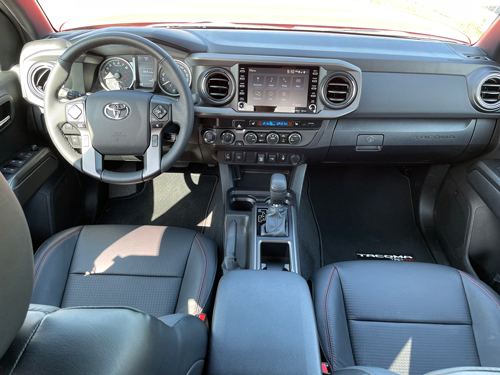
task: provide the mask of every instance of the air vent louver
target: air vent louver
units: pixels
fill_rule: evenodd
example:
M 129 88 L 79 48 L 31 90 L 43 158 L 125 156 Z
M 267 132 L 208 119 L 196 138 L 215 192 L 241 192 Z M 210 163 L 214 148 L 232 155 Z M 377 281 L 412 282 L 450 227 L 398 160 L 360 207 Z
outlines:
M 48 81 L 48 78 L 53 67 L 53 65 L 46 63 L 37 64 L 32 67 L 28 75 L 28 83 L 32 91 L 38 96 L 42 98 L 44 97 L 44 93 L 46 85 Z
M 234 79 L 229 71 L 224 69 L 216 68 L 210 70 L 205 73 L 202 82 L 201 92 L 204 100 L 215 105 L 223 105 L 229 102 L 233 98 L 235 86 Z
M 326 105 L 331 108 L 338 109 L 344 108 L 350 104 L 351 104 L 355 97 L 356 93 L 356 85 L 354 79 L 349 75 L 345 73 L 333 73 L 325 79 L 322 90 L 322 97 L 325 104 Z
M 485 78 L 480 87 L 478 97 L 479 102 L 482 107 L 489 110 L 496 109 L 500 107 L 500 75 L 491 75 Z

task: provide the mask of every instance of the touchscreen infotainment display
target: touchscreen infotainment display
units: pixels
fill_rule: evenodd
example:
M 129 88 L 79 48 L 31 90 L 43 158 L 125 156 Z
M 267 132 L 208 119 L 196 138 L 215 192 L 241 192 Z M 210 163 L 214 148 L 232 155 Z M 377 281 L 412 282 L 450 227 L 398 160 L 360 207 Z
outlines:
M 307 107 L 308 103 L 308 96 L 310 69 L 306 68 L 282 67 L 277 68 L 261 67 L 248 67 L 247 96 L 247 104 L 254 106 L 291 107 Z

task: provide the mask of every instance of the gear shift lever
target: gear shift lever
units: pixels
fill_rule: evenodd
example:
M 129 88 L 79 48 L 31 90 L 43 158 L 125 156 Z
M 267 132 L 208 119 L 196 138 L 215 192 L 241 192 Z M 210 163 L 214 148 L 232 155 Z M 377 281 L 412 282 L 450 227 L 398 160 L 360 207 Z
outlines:
M 287 189 L 287 184 L 285 176 L 282 174 L 273 174 L 271 178 L 270 189 L 270 206 L 267 211 L 266 223 L 262 228 L 262 236 L 281 237 L 287 236 L 287 207 L 283 204 L 285 204 Z
M 271 176 L 270 191 L 270 204 L 273 206 L 280 205 L 284 205 L 285 201 L 287 189 L 287 184 L 286 179 L 284 175 L 275 173 Z

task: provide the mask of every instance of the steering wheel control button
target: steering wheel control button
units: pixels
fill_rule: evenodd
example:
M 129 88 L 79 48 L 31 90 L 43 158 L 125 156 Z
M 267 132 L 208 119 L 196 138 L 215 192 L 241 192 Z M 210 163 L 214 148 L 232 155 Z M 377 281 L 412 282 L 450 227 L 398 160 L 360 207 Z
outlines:
M 297 145 L 301 142 L 302 138 L 302 136 L 298 133 L 292 133 L 288 138 L 289 143 L 292 145 Z
M 158 135 L 153 135 L 152 138 L 152 147 L 158 147 Z
M 163 127 L 163 123 L 153 123 L 152 126 L 154 128 L 161 128 Z
M 162 105 L 158 105 L 154 108 L 153 113 L 159 120 L 161 120 L 168 114 L 168 110 Z
M 280 138 L 278 134 L 276 133 L 269 133 L 266 138 L 267 143 L 272 144 L 274 144 L 273 145 L 278 143 Z
M 203 139 L 206 144 L 212 144 L 216 142 L 217 137 L 215 132 L 211 130 L 207 131 L 206 131 L 203 136 Z
M 83 135 L 82 138 L 82 146 L 86 148 L 90 147 L 90 142 L 89 135 Z
M 78 120 L 80 117 L 82 113 L 82 110 L 77 106 L 79 105 L 74 105 L 70 107 L 68 111 L 69 116 L 74 120 Z
M 244 139 L 247 144 L 255 144 L 257 142 L 258 138 L 256 134 L 252 132 L 250 132 L 245 135 Z
M 233 132 L 229 131 L 226 131 L 221 134 L 221 139 L 222 143 L 227 144 L 232 144 L 235 140 L 235 136 Z

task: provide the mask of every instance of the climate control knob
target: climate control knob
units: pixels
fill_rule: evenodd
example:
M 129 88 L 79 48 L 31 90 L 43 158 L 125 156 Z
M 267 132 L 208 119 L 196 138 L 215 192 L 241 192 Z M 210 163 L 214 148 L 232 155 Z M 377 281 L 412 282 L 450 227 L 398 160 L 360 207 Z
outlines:
M 268 144 L 276 144 L 278 143 L 280 138 L 278 134 L 273 132 L 272 132 L 267 135 L 266 140 Z
M 215 143 L 217 137 L 215 132 L 211 130 L 209 130 L 204 133 L 203 138 L 204 142 L 208 144 L 211 144 Z
M 235 140 L 235 136 L 233 132 L 230 131 L 226 131 L 221 134 L 221 141 L 226 144 L 232 144 Z
M 256 134 L 252 132 L 248 132 L 250 133 L 246 133 L 244 139 L 246 143 L 251 144 L 255 144 L 257 142 L 258 138 Z
M 293 133 L 289 135 L 288 139 L 289 143 L 293 145 L 297 145 L 301 142 L 302 138 L 302 136 L 298 133 Z

